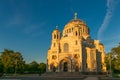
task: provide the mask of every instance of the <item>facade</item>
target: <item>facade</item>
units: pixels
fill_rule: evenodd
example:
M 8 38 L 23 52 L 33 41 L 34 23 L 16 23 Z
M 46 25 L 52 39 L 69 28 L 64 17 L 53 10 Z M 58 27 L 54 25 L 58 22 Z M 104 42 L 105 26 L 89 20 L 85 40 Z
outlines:
M 74 19 L 73 19 L 65 25 L 65 26 L 62 32 L 62 36 L 59 31 L 57 27 L 54 31 L 53 29 L 52 36 L 51 46 L 49 50 L 48 49 L 47 60 L 47 72 L 104 72 L 106 71 L 106 67 L 104 61 L 105 52 L 104 50 L 104 46 L 99 40 L 95 40 L 91 39 L 90 34 L 89 28 L 87 26 L 82 20 L 78 19 L 77 14 L 76 12 L 74 15 Z

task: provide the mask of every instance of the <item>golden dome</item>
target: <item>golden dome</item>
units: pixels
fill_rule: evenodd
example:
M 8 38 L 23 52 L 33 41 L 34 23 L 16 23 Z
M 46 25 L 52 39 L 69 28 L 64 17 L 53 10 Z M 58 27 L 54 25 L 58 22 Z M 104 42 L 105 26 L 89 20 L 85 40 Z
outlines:
M 70 36 L 74 36 L 74 35 L 79 33 L 79 36 L 82 36 L 86 38 L 87 35 L 88 37 L 89 33 L 89 29 L 84 21 L 81 20 L 77 18 L 77 13 L 74 14 L 74 19 L 73 19 L 66 24 L 63 31 L 63 36 L 67 36 L 65 35 Z
M 86 26 L 87 27 L 85 22 L 77 18 L 77 13 L 74 14 L 74 19 L 73 19 L 66 24 L 64 28 L 66 28 L 77 27 L 81 28 L 82 26 Z

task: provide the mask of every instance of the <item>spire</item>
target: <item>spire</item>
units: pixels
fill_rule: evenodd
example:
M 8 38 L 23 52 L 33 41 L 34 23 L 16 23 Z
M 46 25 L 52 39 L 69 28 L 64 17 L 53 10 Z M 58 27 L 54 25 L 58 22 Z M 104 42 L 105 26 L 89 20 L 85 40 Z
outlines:
M 76 13 L 74 13 L 74 19 L 77 19 L 78 14 Z

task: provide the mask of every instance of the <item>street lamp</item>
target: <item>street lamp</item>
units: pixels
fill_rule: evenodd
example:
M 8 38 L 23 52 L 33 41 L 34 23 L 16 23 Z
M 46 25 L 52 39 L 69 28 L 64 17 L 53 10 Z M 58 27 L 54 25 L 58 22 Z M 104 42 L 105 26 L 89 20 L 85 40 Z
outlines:
M 17 59 L 15 59 L 15 76 L 17 72 Z
M 112 77 L 112 65 L 111 61 L 112 63 L 112 59 L 109 52 L 110 63 L 109 61 L 110 67 L 110 75 L 108 76 Z

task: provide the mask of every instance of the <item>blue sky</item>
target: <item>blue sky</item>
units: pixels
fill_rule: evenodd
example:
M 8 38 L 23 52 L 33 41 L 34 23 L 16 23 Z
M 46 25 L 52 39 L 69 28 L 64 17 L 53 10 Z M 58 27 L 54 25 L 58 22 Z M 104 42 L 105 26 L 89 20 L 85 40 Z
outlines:
M 51 34 L 57 25 L 59 29 L 62 33 L 62 30 L 67 23 L 74 17 L 73 15 L 76 11 L 78 14 L 79 19 L 84 20 L 90 29 L 90 33 L 92 38 L 95 39 L 99 39 L 105 46 L 106 53 L 109 52 L 112 47 L 117 46 L 120 41 L 120 0 L 0 0 L 0 52 L 7 48 L 12 50 L 21 52 L 24 58 L 27 62 L 30 62 L 34 60 L 38 62 L 44 62 L 46 61 L 47 51 L 49 48 L 51 44 Z

